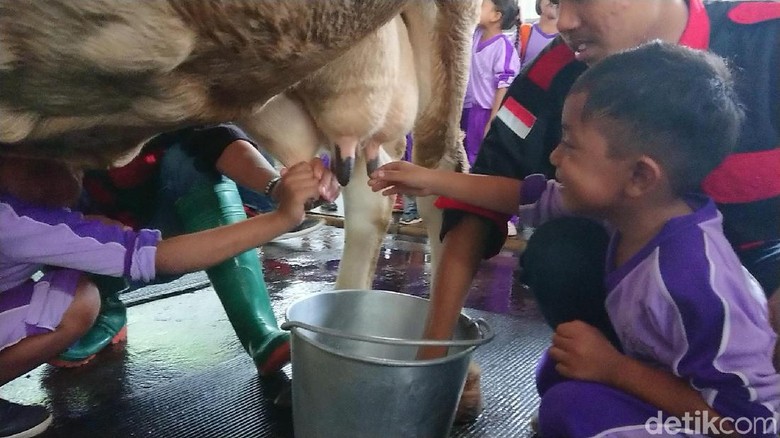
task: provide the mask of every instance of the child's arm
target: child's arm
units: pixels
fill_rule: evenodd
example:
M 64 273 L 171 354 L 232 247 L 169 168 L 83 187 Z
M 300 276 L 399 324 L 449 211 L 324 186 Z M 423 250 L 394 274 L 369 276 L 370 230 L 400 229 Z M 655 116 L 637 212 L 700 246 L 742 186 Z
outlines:
M 382 195 L 387 195 L 400 193 L 409 195 L 424 196 L 433 195 L 444 196 L 479 207 L 509 214 L 516 214 L 520 200 L 522 181 L 511 178 L 485 175 L 465 174 L 435 169 L 427 169 L 408 162 L 399 161 L 386 164 L 375 171 L 371 176 L 369 184 L 374 192 L 382 190 Z
M 279 184 L 279 192 L 280 204 L 278 210 L 237 223 L 195 233 L 177 236 L 160 242 L 157 247 L 155 262 L 157 271 L 172 274 L 191 272 L 208 268 L 238 254 L 267 242 L 297 225 L 303 220 L 305 214 L 304 205 L 307 201 L 318 198 L 320 181 L 315 176 L 310 163 L 300 163 L 287 170 Z
M 553 344 L 549 351 L 551 358 L 557 362 L 556 370 L 564 376 L 569 378 L 602 383 L 632 395 L 679 418 L 683 417 L 686 413 L 692 414 L 696 411 L 707 412 L 711 420 L 722 417 L 706 403 L 699 392 L 682 379 L 665 370 L 651 367 L 617 351 L 598 329 L 580 320 L 559 324 L 553 337 Z

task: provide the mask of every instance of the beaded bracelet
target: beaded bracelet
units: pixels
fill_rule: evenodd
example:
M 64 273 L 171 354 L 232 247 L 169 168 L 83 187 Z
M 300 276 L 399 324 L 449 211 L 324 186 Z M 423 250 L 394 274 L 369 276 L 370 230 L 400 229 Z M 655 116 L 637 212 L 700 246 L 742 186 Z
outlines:
M 281 180 L 281 176 L 277 176 L 273 178 L 266 184 L 264 191 L 263 190 L 263 194 L 267 197 L 272 198 L 271 194 L 273 190 L 280 181 Z

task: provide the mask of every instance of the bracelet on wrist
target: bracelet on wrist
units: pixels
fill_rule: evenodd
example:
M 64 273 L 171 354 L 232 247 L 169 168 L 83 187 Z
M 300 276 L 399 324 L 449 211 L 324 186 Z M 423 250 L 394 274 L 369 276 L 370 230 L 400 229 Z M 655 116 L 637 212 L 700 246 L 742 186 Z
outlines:
M 266 185 L 263 192 L 264 195 L 272 199 L 271 195 L 274 189 L 280 181 L 281 180 L 281 176 L 277 176 L 273 178 L 272 178 Z

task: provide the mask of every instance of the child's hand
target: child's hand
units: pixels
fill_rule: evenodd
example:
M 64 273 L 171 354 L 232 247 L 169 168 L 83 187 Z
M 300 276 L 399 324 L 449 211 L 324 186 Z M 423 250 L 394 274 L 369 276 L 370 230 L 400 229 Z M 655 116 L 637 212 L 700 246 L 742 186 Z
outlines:
M 397 194 L 402 194 L 418 196 L 427 196 L 431 194 L 430 188 L 430 178 L 432 174 L 432 170 L 403 161 L 396 161 L 384 165 L 377 169 L 370 177 L 368 184 L 374 192 L 382 190 L 382 194 L 386 196 Z
M 598 329 L 582 321 L 573 321 L 558 325 L 552 339 L 553 344 L 549 351 L 550 356 L 557 362 L 556 370 L 564 376 L 569 378 L 609 384 L 612 380 L 613 375 L 621 369 L 619 364 L 623 357 Z
M 305 204 L 319 198 L 320 181 L 315 175 L 310 163 L 302 162 L 286 169 L 282 169 L 281 174 L 281 179 L 278 184 L 279 204 L 277 211 L 289 219 L 292 227 L 296 226 L 303 221 L 305 214 Z

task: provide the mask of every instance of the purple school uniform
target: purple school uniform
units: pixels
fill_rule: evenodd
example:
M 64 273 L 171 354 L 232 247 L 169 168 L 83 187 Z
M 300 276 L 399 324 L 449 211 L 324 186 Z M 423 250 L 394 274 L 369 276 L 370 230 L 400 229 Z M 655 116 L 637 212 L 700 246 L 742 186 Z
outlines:
M 156 246 L 161 237 L 159 231 L 153 230 L 132 231 L 98 221 L 85 219 L 82 214 L 65 209 L 49 208 L 34 205 L 0 193 L 0 349 L 14 344 L 27 336 L 53 330 L 59 323 L 63 314 L 72 301 L 81 272 L 86 272 L 149 281 L 155 277 L 155 264 Z M 42 270 L 46 273 L 34 281 L 33 275 Z
M 516 51 L 509 38 L 503 34 L 499 34 L 483 42 L 479 42 L 483 34 L 483 30 L 479 28 L 474 32 L 469 78 L 464 103 L 464 111 L 462 121 L 462 127 L 466 134 L 465 145 L 470 164 L 474 162 L 484 133 L 484 129 L 489 119 L 497 89 L 508 87 L 519 72 L 520 64 Z
M 492 108 L 494 98 L 497 88 L 507 88 L 519 71 L 519 60 L 515 50 L 509 38 L 503 34 L 499 34 L 483 42 L 479 42 L 483 34 L 483 30 L 479 28 L 474 32 L 469 78 L 464 106 L 469 108 L 475 106 L 488 109 Z
M 653 239 L 627 262 L 615 268 L 615 251 L 620 235 L 613 231 L 607 257 L 606 284 L 608 291 L 605 307 L 626 354 L 651 366 L 661 368 L 682 378 L 701 394 L 706 403 L 723 416 L 735 419 L 745 418 L 763 424 L 761 418 L 776 426 L 780 420 L 780 375 L 772 368 L 771 357 L 777 337 L 769 324 L 766 298 L 760 286 L 742 265 L 723 234 L 722 217 L 709 198 L 693 196 L 686 199 L 694 210 L 691 214 L 671 219 Z M 546 426 L 573 436 L 590 436 L 610 431 L 646 433 L 645 422 L 657 413 L 658 409 L 601 385 L 588 382 L 565 381 L 557 383 L 541 382 L 542 402 L 540 421 Z M 521 220 L 532 225 L 566 214 L 561 201 L 558 183 L 537 174 L 526 178 L 522 193 Z M 586 400 L 601 400 L 614 406 L 599 405 L 600 410 L 611 412 L 609 416 L 589 417 L 585 409 L 581 416 L 573 405 Z M 539 375 L 549 380 L 551 364 L 544 365 Z M 750 436 L 764 436 L 761 430 Z M 552 389 L 563 383 L 565 388 Z M 561 422 L 560 415 L 570 419 Z M 582 392 L 582 398 L 573 395 Z M 561 425 L 555 425 L 554 416 Z
M 532 26 L 530 35 L 526 44 L 525 56 L 520 59 L 521 68 L 531 63 L 536 57 L 558 34 L 557 32 L 550 34 L 543 32 L 539 27 L 538 23 L 534 23 Z

